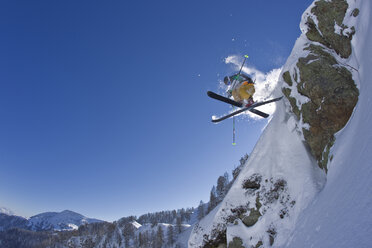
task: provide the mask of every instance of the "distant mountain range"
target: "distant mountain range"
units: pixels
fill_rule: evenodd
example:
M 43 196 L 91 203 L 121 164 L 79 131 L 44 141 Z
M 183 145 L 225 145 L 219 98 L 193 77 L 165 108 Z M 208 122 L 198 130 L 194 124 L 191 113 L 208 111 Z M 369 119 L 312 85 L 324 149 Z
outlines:
M 198 211 L 193 209 L 183 209 L 176 211 L 165 211 L 148 214 L 138 217 L 143 223 L 136 222 L 136 216 L 124 217 L 112 223 L 86 217 L 80 214 L 67 210 L 60 212 L 47 212 L 33 216 L 29 218 L 13 215 L 13 211 L 3 211 L 0 215 L 0 247 L 25 247 L 34 248 L 59 247 L 63 248 L 72 247 L 103 247 L 122 247 L 124 243 L 126 247 L 149 247 L 154 244 L 157 247 L 178 247 L 183 248 L 187 247 L 188 238 L 192 229 L 192 223 L 197 222 Z M 169 220 L 167 224 L 158 220 Z M 173 213 L 175 216 L 168 216 Z
M 36 215 L 29 218 L 28 219 L 20 216 L 15 215 L 12 211 L 6 208 L 0 208 L 0 230 L 7 230 L 13 228 L 18 228 L 35 231 L 40 231 L 53 230 L 58 231 L 69 230 L 73 230 L 78 229 L 79 226 L 85 224 L 104 222 L 101 220 L 86 217 L 82 215 L 75 212 L 69 210 L 65 210 L 61 212 L 47 212 Z

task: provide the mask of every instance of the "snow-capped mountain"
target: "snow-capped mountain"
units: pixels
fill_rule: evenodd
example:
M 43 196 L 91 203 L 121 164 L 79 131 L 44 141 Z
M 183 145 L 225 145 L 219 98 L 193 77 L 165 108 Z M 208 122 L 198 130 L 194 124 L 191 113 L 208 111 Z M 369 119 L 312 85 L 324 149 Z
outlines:
M 28 221 L 26 218 L 14 215 L 4 214 L 6 213 L 0 213 L 0 231 L 7 230 L 13 228 L 18 228 L 27 229 L 28 227 Z
M 49 231 L 76 230 L 80 226 L 84 224 L 96 223 L 103 222 L 103 221 L 96 219 L 88 218 L 80 214 L 67 210 L 60 212 L 49 212 L 43 213 L 33 216 L 28 219 L 20 216 L 14 215 L 14 212 L 6 208 L 2 208 L 4 213 L 0 213 L 0 230 L 7 230 L 13 228 L 19 228 L 28 230 L 39 231 Z
M 1 214 L 12 215 L 16 215 L 13 211 L 5 207 L 0 207 L 0 212 Z
M 371 247 L 372 215 L 371 183 L 372 169 L 370 165 L 372 150 L 370 124 L 372 104 L 370 97 L 371 62 L 372 24 L 370 17 L 372 10 L 370 2 L 349 0 L 315 1 L 303 14 L 300 26 L 302 34 L 296 42 L 291 54 L 283 68 L 274 96 L 284 94 L 286 99 L 278 103 L 275 114 L 263 132 L 250 157 L 222 203 L 211 212 L 194 227 L 188 243 L 189 247 L 315 247 Z
M 80 214 L 67 210 L 60 212 L 49 212 L 43 213 L 30 217 L 28 223 L 29 229 L 36 231 L 45 230 L 59 230 L 57 231 L 66 230 L 72 230 L 77 229 L 80 225 L 92 223 L 103 222 L 99 220 L 86 217 Z

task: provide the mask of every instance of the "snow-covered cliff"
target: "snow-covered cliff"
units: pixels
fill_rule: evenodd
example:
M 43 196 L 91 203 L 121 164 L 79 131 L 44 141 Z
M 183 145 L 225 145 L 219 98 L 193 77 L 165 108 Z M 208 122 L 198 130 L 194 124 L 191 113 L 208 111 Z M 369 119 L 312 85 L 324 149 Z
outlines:
M 302 213 L 297 223 L 286 247 L 364 247 L 372 247 L 372 241 L 372 165 L 372 133 L 371 129 L 372 117 L 372 102 L 371 98 L 372 86 L 371 82 L 372 76 L 372 3 L 367 0 L 361 1 L 349 1 L 349 5 L 356 4 L 360 12 L 356 21 L 356 34 L 352 41 L 353 54 L 348 64 L 354 66 L 353 77 L 359 86 L 360 92 L 359 101 L 349 122 L 345 128 L 336 134 L 336 142 L 330 152 L 333 157 L 328 166 L 327 182 L 324 188 L 317 196 L 310 206 Z
M 287 96 L 285 100 L 277 103 L 277 110 L 261 136 L 244 168 L 222 203 L 194 227 L 189 240 L 189 247 L 282 247 L 288 245 L 292 247 L 320 247 L 352 247 L 356 244 L 366 247 L 372 240 L 368 235 L 371 231 L 371 184 L 369 179 L 371 175 L 370 163 L 371 159 L 371 132 L 368 128 L 368 119 L 371 115 L 371 103 L 367 94 L 371 92 L 368 85 L 372 53 L 367 44 L 371 44 L 368 32 L 371 28 L 369 17 L 371 10 L 369 1 L 343 0 L 320 0 L 313 3 L 303 14 L 300 26 L 302 34 L 298 39 L 282 71 L 275 94 Z M 324 241 L 328 236 L 328 232 L 333 235 L 333 241 Z M 362 117 L 367 117 L 366 121 L 362 121 Z M 348 235 L 342 235 L 345 229 Z M 350 213 L 348 209 L 356 211 Z

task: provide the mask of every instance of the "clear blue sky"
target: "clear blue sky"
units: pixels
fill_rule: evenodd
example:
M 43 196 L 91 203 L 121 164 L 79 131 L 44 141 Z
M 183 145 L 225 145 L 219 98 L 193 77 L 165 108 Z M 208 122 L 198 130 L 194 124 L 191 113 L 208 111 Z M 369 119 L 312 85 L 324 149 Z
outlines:
M 88 216 L 112 221 L 124 216 L 177 208 L 197 206 L 200 200 L 207 201 L 210 190 L 219 175 L 232 170 L 241 156 L 251 151 L 265 122 L 239 120 L 237 126 L 237 146 L 231 146 L 232 126 L 231 120 L 215 125 L 210 122 L 211 115 L 228 112 L 228 106 L 210 99 L 206 95 L 206 90 L 217 90 L 218 82 L 225 74 L 232 73 L 234 68 L 223 63 L 224 58 L 233 54 L 250 54 L 248 65 L 265 72 L 283 65 L 300 33 L 299 26 L 301 14 L 312 1 L 243 0 L 133 1 L 93 1 L 57 0 L 31 1 L 3 0 L 0 5 L 0 206 L 8 207 L 19 214 L 29 216 L 46 211 L 72 210 Z

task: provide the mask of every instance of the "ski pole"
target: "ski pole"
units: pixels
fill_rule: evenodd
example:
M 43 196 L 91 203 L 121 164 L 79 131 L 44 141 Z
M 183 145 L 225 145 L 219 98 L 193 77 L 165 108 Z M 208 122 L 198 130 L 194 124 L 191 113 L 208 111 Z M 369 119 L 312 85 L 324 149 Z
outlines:
M 233 88 L 236 81 L 239 77 L 243 68 L 247 58 L 249 57 L 248 55 L 244 55 L 244 59 L 240 69 L 237 75 L 235 76 L 233 81 L 231 85 L 232 87 Z
M 235 136 L 236 131 L 235 124 L 235 116 L 233 116 L 233 140 L 232 145 L 235 146 L 236 144 L 236 136 L 235 138 L 236 134 Z M 232 105 L 233 111 L 235 111 L 235 106 Z
M 235 136 L 235 115 L 233 118 L 233 141 L 232 145 L 236 146 L 234 145 L 236 145 Z
M 244 60 L 240 69 L 238 75 L 240 75 L 243 67 L 247 58 L 250 57 L 248 55 L 244 55 Z
M 232 85 L 233 86 L 236 81 L 239 77 L 243 68 L 247 58 L 249 57 L 248 55 L 244 55 L 244 59 L 240 69 L 237 75 L 234 79 Z M 232 145 L 236 145 L 235 134 L 236 129 L 235 128 L 235 115 L 233 118 L 233 141 Z M 234 105 L 233 108 L 234 110 Z

